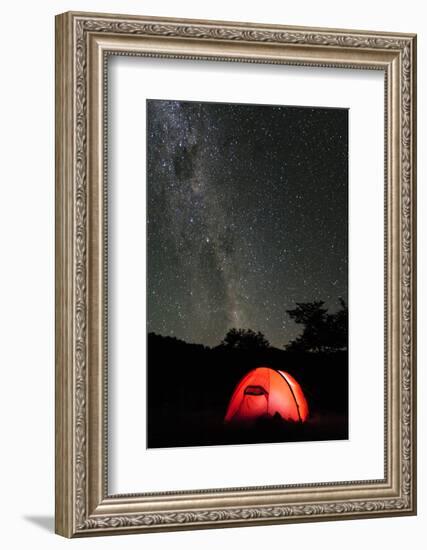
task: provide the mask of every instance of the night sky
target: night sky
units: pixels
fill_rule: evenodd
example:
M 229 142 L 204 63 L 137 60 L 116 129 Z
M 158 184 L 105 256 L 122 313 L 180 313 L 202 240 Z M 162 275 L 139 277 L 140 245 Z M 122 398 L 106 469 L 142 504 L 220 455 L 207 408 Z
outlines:
M 230 328 L 250 328 L 263 333 L 273 346 L 282 347 L 302 331 L 285 312 L 297 303 L 323 299 L 332 312 L 337 309 L 339 296 L 347 300 L 348 272 L 348 110 L 340 109 L 157 100 L 147 100 L 147 331 L 211 346 L 218 345 Z

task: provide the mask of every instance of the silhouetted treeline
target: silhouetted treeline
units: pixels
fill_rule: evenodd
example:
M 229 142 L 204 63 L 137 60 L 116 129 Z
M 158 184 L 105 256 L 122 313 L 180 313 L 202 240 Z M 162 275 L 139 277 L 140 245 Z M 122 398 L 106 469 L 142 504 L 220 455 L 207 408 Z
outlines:
M 256 332 L 250 329 L 240 329 L 232 328 L 227 333 L 224 339 L 222 341 L 220 345 L 229 348 L 243 350 L 263 350 L 270 347 L 270 343 L 260 331 Z
M 329 313 L 323 301 L 316 301 L 305 303 L 297 303 L 295 308 L 287 311 L 288 315 L 298 324 L 303 325 L 303 333 L 284 347 L 288 350 L 316 352 L 323 352 L 342 351 L 348 349 L 348 309 L 344 300 L 341 297 L 339 300 L 341 308 L 335 313 Z
M 292 341 L 284 345 L 287 351 L 324 352 L 346 351 L 348 347 L 348 310 L 345 300 L 339 298 L 340 308 L 336 313 L 329 313 L 324 301 L 317 301 L 302 303 L 297 303 L 295 309 L 285 311 L 297 324 L 302 325 L 302 333 Z M 270 347 L 270 343 L 261 331 L 256 332 L 250 329 L 238 328 L 232 328 L 227 333 L 220 345 L 228 348 L 246 350 L 263 350 Z

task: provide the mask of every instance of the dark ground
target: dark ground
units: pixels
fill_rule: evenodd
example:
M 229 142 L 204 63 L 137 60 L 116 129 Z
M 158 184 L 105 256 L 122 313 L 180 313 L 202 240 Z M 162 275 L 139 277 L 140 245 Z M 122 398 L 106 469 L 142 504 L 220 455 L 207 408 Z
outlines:
M 148 334 L 147 448 L 297 441 L 333 440 L 348 439 L 348 353 L 343 351 L 324 353 L 291 352 L 272 348 L 248 351 L 223 347 L 209 348 L 195 344 L 191 344 L 172 338 Z M 308 421 L 304 423 L 285 422 L 278 418 L 262 419 L 247 427 L 224 424 L 224 418 L 230 398 L 237 384 L 244 374 L 259 366 L 268 366 L 288 372 L 300 383 L 308 402 L 310 413 Z

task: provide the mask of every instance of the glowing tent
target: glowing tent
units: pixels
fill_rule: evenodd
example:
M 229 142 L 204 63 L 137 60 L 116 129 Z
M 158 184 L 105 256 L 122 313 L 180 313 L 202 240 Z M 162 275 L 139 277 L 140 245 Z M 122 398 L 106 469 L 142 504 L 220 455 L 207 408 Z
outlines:
M 300 385 L 292 376 L 283 371 L 278 371 L 268 367 L 258 367 L 246 374 L 238 384 L 231 398 L 225 418 L 225 422 L 236 421 L 250 421 L 262 416 L 274 416 L 278 413 L 284 420 L 304 422 L 308 416 L 308 405 Z

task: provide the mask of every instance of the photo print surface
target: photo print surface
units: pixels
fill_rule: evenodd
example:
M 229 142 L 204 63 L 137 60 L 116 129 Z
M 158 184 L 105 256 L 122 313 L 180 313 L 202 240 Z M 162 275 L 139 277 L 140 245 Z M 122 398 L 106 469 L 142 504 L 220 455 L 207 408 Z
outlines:
M 348 109 L 198 102 L 149 99 L 147 105 L 147 448 L 348 439 Z

